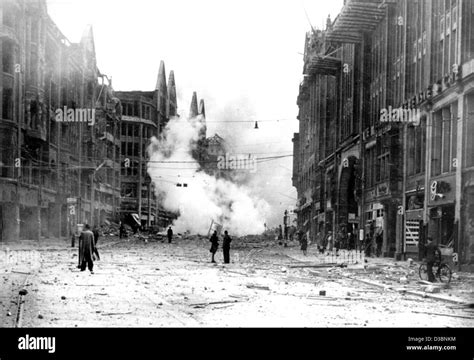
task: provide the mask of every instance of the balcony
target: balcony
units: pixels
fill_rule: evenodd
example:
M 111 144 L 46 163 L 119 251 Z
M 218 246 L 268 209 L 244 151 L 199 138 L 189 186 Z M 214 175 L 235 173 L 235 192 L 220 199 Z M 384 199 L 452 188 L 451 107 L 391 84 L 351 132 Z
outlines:
M 327 31 L 326 40 L 335 42 L 348 43 L 358 43 L 362 41 L 362 34 L 365 32 L 369 32 L 373 31 L 380 21 L 385 17 L 387 5 L 393 1 L 377 0 L 360 1 L 349 1 L 343 8 L 338 16 L 333 23 L 331 31 Z
M 336 58 L 324 55 L 316 54 L 312 54 L 308 56 L 304 66 L 304 75 L 331 75 L 335 76 L 339 72 L 341 68 L 341 60 Z

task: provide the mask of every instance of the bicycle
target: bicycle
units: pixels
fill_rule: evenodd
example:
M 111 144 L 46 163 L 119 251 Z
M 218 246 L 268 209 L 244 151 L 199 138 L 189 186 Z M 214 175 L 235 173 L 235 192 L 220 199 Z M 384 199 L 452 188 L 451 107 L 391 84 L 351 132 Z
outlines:
M 439 279 L 440 282 L 445 283 L 450 283 L 452 275 L 452 271 L 450 267 L 445 263 L 441 261 L 443 260 L 439 260 L 433 264 L 433 272 L 435 279 Z M 422 280 L 428 281 L 428 273 L 426 261 L 420 265 L 419 270 L 419 275 Z

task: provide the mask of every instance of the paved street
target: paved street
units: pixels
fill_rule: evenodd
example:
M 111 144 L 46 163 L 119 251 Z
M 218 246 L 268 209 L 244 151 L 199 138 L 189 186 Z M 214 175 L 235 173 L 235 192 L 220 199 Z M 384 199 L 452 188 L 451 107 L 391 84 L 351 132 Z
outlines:
M 101 260 L 95 262 L 95 275 L 77 270 L 77 249 L 64 242 L 49 243 L 40 247 L 26 243 L 9 247 L 9 261 L 3 261 L 0 269 L 2 289 L 0 300 L 0 320 L 3 327 L 15 327 L 18 320 L 21 327 L 307 327 L 474 327 L 474 311 L 461 307 L 462 302 L 472 301 L 474 278 L 469 274 L 457 274 L 450 287 L 437 294 L 424 294 L 438 298 L 423 297 L 416 264 L 411 267 L 407 261 L 395 262 L 390 259 L 368 259 L 367 263 L 342 268 L 338 267 L 303 267 L 323 261 L 312 245 L 305 258 L 294 243 L 287 249 L 273 243 L 247 244 L 237 239 L 231 252 L 231 264 L 222 265 L 222 253 L 218 251 L 217 264 L 210 264 L 209 241 L 204 238 L 177 239 L 172 244 L 134 239 L 125 242 L 112 237 L 99 242 Z M 20 289 L 26 289 L 21 317 L 17 317 Z M 408 283 L 400 284 L 398 279 L 407 276 Z M 320 291 L 326 291 L 325 296 L 320 295 Z M 30 252 L 19 251 L 20 247 Z

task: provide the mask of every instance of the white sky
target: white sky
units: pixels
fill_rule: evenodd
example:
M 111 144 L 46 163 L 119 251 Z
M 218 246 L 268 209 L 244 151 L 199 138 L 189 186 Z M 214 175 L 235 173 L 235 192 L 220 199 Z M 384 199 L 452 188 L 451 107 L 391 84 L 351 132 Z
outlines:
M 87 23 L 93 25 L 98 65 L 101 72 L 113 77 L 113 86 L 116 91 L 139 90 L 154 91 L 160 60 L 164 60 L 168 79 L 169 70 L 174 70 L 178 96 L 178 112 L 183 116 L 188 112 L 192 92 L 196 91 L 199 99 L 204 98 L 208 123 L 208 137 L 216 133 L 237 143 L 236 153 L 259 153 L 257 157 L 292 153 L 292 134 L 298 130 L 296 97 L 302 77 L 304 41 L 306 32 L 310 30 L 309 20 L 315 28 L 324 28 L 329 13 L 333 19 L 342 8 L 343 0 L 299 0 L 108 0 L 47 0 L 49 14 L 70 42 L 78 42 Z M 269 187 L 260 192 L 282 215 L 285 208 L 295 204 L 296 192 L 291 183 L 291 158 L 269 162 L 261 169 Z M 259 122 L 259 130 L 253 130 L 254 124 L 246 123 L 223 124 L 223 120 L 266 120 L 285 119 L 286 121 Z M 282 216 L 269 219 L 268 224 L 275 227 Z

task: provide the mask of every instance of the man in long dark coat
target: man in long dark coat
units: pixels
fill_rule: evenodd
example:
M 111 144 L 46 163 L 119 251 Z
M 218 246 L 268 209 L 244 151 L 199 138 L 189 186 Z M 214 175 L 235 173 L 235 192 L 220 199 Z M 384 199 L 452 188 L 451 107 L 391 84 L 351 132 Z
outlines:
M 228 234 L 227 230 L 223 233 L 225 234 L 223 238 L 223 249 L 224 263 L 228 264 L 229 262 L 230 264 L 230 244 L 232 240 L 231 238 Z
M 93 275 L 93 255 L 95 251 L 95 246 L 94 235 L 90 229 L 90 225 L 86 224 L 84 230 L 81 234 L 79 240 L 79 266 L 81 271 L 85 271 L 87 266 L 90 271 Z
M 172 241 L 173 233 L 171 226 L 170 226 L 167 232 L 168 242 L 169 243 L 173 242 Z
M 217 231 L 214 231 L 214 232 L 210 239 L 211 245 L 210 251 L 212 254 L 212 258 L 211 262 L 214 263 L 215 263 L 214 256 L 218 249 L 218 242 L 219 240 L 217 235 Z

